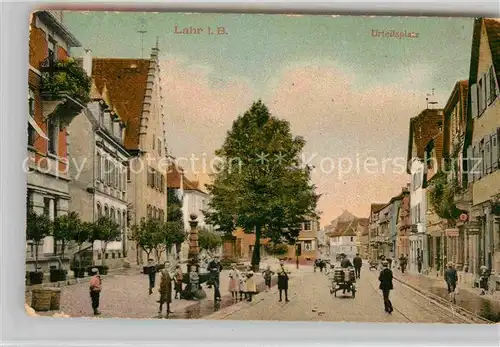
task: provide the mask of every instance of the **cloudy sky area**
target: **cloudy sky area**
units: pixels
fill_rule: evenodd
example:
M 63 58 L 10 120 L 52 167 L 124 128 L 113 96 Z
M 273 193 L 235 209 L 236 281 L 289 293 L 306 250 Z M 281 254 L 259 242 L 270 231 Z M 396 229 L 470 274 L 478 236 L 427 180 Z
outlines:
M 160 51 L 169 147 L 175 157 L 212 157 L 214 150 L 220 147 L 234 119 L 248 108 L 254 100 L 261 98 L 275 116 L 289 120 L 294 134 L 303 136 L 308 141 L 303 155 L 317 168 L 312 177 L 322 196 L 319 207 L 323 211 L 322 226 L 346 209 L 361 217 L 368 217 L 370 203 L 387 201 L 399 192 L 409 179 L 403 167 L 407 149 L 409 119 L 426 107 L 426 94 L 435 88 L 435 99 L 443 107 L 456 81 L 468 77 L 473 19 L 440 18 L 317 16 L 180 14 L 95 12 L 89 13 L 70 12 L 64 14 L 64 22 L 87 49 L 91 48 L 95 57 L 141 58 L 141 39 L 137 31 L 144 19 L 147 32 L 144 36 L 144 50 L 146 58 L 158 37 Z M 182 27 L 225 27 L 227 35 L 174 35 L 175 25 Z M 416 32 L 419 38 L 381 38 L 372 36 L 372 30 Z M 365 169 L 363 164 L 367 157 L 373 157 L 379 164 Z M 75 49 L 73 55 L 80 56 L 83 49 Z M 348 172 L 349 161 L 353 162 L 353 169 Z M 339 167 L 339 161 L 343 163 L 342 173 Z

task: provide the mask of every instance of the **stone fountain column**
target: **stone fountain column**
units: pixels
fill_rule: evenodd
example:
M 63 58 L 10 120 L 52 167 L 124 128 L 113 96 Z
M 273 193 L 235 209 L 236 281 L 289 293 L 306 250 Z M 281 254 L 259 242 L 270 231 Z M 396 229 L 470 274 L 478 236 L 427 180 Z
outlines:
M 190 227 L 189 240 L 188 265 L 190 267 L 195 266 L 198 273 L 199 273 L 199 261 L 198 257 L 199 253 L 198 232 L 197 225 L 198 227 L 198 223 L 196 214 L 191 214 L 189 223 Z

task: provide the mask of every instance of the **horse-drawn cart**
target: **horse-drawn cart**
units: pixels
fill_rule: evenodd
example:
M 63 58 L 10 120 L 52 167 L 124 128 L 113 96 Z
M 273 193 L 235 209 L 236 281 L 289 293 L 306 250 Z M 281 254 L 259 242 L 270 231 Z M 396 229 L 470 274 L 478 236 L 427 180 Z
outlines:
M 331 290 L 330 288 L 330 293 L 337 297 L 337 291 L 342 290 L 344 295 L 347 291 L 348 292 L 352 293 L 352 297 L 355 297 L 356 290 L 355 283 L 356 281 L 355 276 L 355 272 L 353 268 L 349 268 L 345 269 L 334 269 L 334 275 Z

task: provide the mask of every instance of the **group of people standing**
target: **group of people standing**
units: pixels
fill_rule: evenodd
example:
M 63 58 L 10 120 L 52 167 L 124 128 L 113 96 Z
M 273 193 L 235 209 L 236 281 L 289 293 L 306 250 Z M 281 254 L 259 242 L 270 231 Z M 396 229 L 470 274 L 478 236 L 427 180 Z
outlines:
M 254 273 L 249 266 L 245 272 L 243 272 L 237 269 L 236 265 L 233 265 L 229 273 L 229 291 L 232 295 L 233 300 L 238 300 L 242 301 L 244 299 L 250 302 L 252 301 L 252 296 L 257 293 L 257 288 Z M 284 293 L 285 297 L 285 301 L 288 302 L 288 282 L 290 271 L 286 269 L 283 262 L 280 262 L 280 266 L 276 272 L 278 279 L 279 300 L 281 303 Z M 268 266 L 262 273 L 267 291 L 271 288 L 272 282 L 272 278 L 275 273 L 270 266 Z

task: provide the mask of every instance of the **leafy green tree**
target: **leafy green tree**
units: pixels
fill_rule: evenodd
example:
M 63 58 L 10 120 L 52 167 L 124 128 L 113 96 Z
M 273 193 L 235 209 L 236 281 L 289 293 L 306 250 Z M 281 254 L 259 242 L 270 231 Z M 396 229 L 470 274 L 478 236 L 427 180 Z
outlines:
M 100 240 L 102 245 L 103 261 L 103 265 L 105 261 L 105 255 L 108 243 L 120 239 L 121 233 L 120 226 L 115 222 L 108 217 L 104 216 L 98 219 L 94 224 L 92 236 L 93 241 Z
M 167 199 L 167 221 L 176 222 L 182 222 L 183 220 L 182 203 L 177 194 L 175 190 L 170 189 L 168 190 Z
M 219 235 L 211 231 L 206 228 L 202 227 L 199 231 L 198 238 L 199 246 L 200 250 L 205 250 L 209 256 L 212 256 L 214 252 L 218 250 L 223 243 L 222 237 Z
M 161 232 L 161 224 L 158 220 L 154 219 L 148 219 L 142 218 L 139 224 L 135 224 L 131 227 L 131 231 L 130 240 L 135 241 L 139 247 L 141 247 L 146 253 L 149 260 L 151 254 L 155 250 L 158 244 L 159 240 L 158 234 L 162 233 Z
M 35 246 L 35 271 L 38 271 L 38 256 L 39 258 L 38 250 L 39 246 L 44 238 L 51 235 L 53 228 L 53 222 L 47 215 L 43 214 L 37 214 L 33 211 L 29 211 L 27 216 L 26 233 L 26 238 L 28 241 L 32 241 Z
M 175 245 L 176 247 L 176 252 L 179 253 L 180 251 L 180 245 L 187 239 L 187 234 L 184 228 L 183 214 L 182 207 L 182 202 L 179 198 L 177 194 L 174 190 L 169 190 L 167 198 L 167 222 L 165 226 L 167 232 L 165 240 L 166 244 L 166 249 L 169 250 Z
M 81 221 L 77 212 L 71 212 L 70 213 L 56 217 L 53 222 L 53 231 L 52 235 L 55 241 L 61 241 L 61 257 L 64 258 L 65 247 L 67 243 L 74 240 L 78 234 L 81 226 Z
M 248 110 L 234 121 L 222 147 L 215 153 L 224 162 L 218 167 L 212 184 L 206 185 L 212 197 L 209 204 L 210 212 L 204 212 L 209 223 L 220 228 L 229 228 L 232 217 L 235 225 L 241 227 L 247 232 L 255 233 L 255 245 L 252 257 L 252 265 L 257 268 L 260 262 L 260 243 L 267 230 L 275 240 L 282 236 L 294 242 L 298 235 L 298 224 L 306 217 L 316 217 L 316 208 L 319 197 L 315 192 L 315 187 L 310 181 L 311 170 L 301 162 L 300 156 L 305 144 L 304 138 L 292 136 L 289 122 L 272 116 L 266 106 L 259 100 Z

